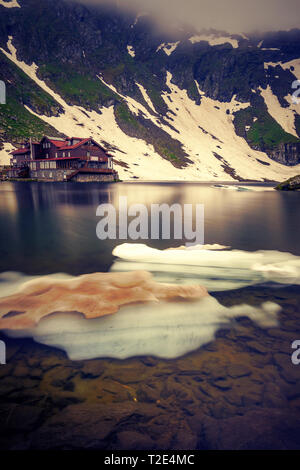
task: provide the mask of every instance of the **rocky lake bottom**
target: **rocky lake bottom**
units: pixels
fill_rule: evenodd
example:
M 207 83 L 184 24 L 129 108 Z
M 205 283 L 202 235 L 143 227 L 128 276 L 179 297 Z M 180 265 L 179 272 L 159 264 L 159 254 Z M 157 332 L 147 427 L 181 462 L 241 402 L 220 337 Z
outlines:
M 222 304 L 228 307 L 242 303 L 257 306 L 266 301 L 274 301 L 282 307 L 277 328 L 262 329 L 246 317 L 237 318 L 230 327 L 218 331 L 215 340 L 192 353 L 174 360 L 164 360 L 148 356 L 124 360 L 98 359 L 83 361 L 72 361 L 60 350 L 38 344 L 30 339 L 11 339 L 1 336 L 7 346 L 7 365 L 0 365 L 0 450 L 7 450 L 70 450 L 87 449 L 126 450 L 267 449 L 300 449 L 300 367 L 292 364 L 292 342 L 300 338 L 300 286 L 254 287 L 211 294 Z

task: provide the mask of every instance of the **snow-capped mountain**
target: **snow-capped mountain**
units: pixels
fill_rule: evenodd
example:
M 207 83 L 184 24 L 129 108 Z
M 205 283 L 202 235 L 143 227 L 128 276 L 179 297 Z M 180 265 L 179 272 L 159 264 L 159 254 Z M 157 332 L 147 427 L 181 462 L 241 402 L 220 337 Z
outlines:
M 192 28 L 177 28 L 165 34 L 157 29 L 148 14 L 131 14 L 105 7 L 89 7 L 63 0 L 0 0 L 0 79 L 7 84 L 7 105 L 0 105 L 0 155 L 2 164 L 8 162 L 10 149 L 26 138 L 38 138 L 42 135 L 92 136 L 96 140 L 103 143 L 113 156 L 121 179 L 174 180 L 268 180 L 281 181 L 300 172 L 300 104 L 294 103 L 297 92 L 296 80 L 300 78 L 300 30 L 259 35 L 232 35 L 214 30 L 196 31 Z

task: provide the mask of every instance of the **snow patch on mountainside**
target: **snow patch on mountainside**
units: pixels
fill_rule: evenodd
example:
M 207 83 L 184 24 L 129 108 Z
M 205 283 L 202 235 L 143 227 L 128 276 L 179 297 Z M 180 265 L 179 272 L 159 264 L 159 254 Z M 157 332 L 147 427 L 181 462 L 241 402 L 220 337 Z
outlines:
M 297 90 L 292 88 L 292 82 L 291 85 L 291 93 L 285 97 L 285 99 L 289 105 L 287 108 L 282 107 L 279 102 L 277 97 L 273 94 L 269 85 L 267 90 L 261 90 L 266 103 L 268 107 L 268 111 L 272 116 L 283 128 L 285 130 L 293 135 L 298 136 L 295 126 L 295 115 L 300 113 L 300 109 L 299 104 L 293 102 L 293 93 Z M 266 62 L 264 66 L 266 70 L 270 67 L 274 68 L 278 66 L 285 70 L 289 70 L 299 81 L 300 79 L 300 59 L 296 59 L 288 62 Z
M 240 109 L 248 107 L 250 103 L 238 103 L 234 97 L 230 103 L 222 103 L 202 95 L 200 107 L 188 97 L 186 90 L 182 90 L 172 83 L 172 75 L 168 71 L 167 78 L 167 85 L 172 93 L 164 93 L 163 97 L 171 112 L 167 115 L 171 125 L 178 130 L 179 134 L 171 129 L 163 128 L 173 137 L 182 142 L 189 156 L 195 163 L 191 166 L 199 170 L 199 180 L 220 179 L 227 180 L 232 179 L 227 172 L 234 168 L 236 175 L 245 179 L 260 179 L 281 180 L 286 176 L 295 174 L 299 171 L 300 165 L 291 169 L 269 159 L 265 153 L 251 149 L 245 139 L 236 135 L 233 121 L 234 117 L 232 113 Z M 265 165 L 259 162 L 267 163 Z
M 170 126 L 160 120 L 159 114 L 153 113 L 154 107 L 144 86 L 137 84 L 148 106 L 147 107 L 130 97 L 121 94 L 112 86 L 99 77 L 101 82 L 124 99 L 131 111 L 136 115 L 140 113 L 175 139 L 180 141 L 193 163 L 182 169 L 175 168 L 172 164 L 156 153 L 153 147 L 141 139 L 130 137 L 121 130 L 116 122 L 113 106 L 101 109 L 101 112 L 88 111 L 79 106 L 70 106 L 44 82 L 37 77 L 38 66 L 34 63 L 30 65 L 18 60 L 12 37 L 10 37 L 7 45 L 9 52 L 2 49 L 3 53 L 21 69 L 39 86 L 59 103 L 64 108 L 64 113 L 57 117 L 41 116 L 25 105 L 27 110 L 66 135 L 82 137 L 91 136 L 97 141 L 110 144 L 110 153 L 114 156 L 121 179 L 129 180 L 135 177 L 146 180 L 218 181 L 233 180 L 235 175 L 247 179 L 259 180 L 268 179 L 280 181 L 300 172 L 300 165 L 296 167 L 286 167 L 269 159 L 265 153 L 252 150 L 244 139 L 236 135 L 233 123 L 233 112 L 249 106 L 249 103 L 239 103 L 234 96 L 231 103 L 222 103 L 205 96 L 197 84 L 199 91 L 202 96 L 200 106 L 188 97 L 186 90 L 182 90 L 172 83 L 172 74 L 167 72 L 167 85 L 171 92 L 164 92 L 162 96 L 170 111 L 165 119 L 169 121 Z M 117 162 L 124 162 L 120 167 Z
M 175 51 L 177 47 L 180 42 L 180 41 L 173 43 L 164 43 L 157 47 L 156 53 L 162 50 L 169 56 Z
M 11 157 L 10 152 L 14 150 L 15 146 L 14 148 L 13 145 L 9 143 L 4 143 L 3 146 L 4 146 L 0 151 L 0 165 L 9 165 Z
M 27 106 L 24 107 L 34 115 L 43 120 L 67 136 L 72 136 L 85 137 L 89 135 L 99 142 L 107 143 L 111 146 L 110 153 L 114 156 L 117 161 L 124 161 L 127 167 L 116 165 L 118 171 L 121 179 L 130 179 L 134 176 L 143 179 L 149 179 L 149 174 L 153 180 L 194 180 L 198 178 L 194 175 L 176 168 L 169 162 L 156 153 L 153 147 L 140 139 L 133 138 L 125 134 L 119 127 L 115 119 L 113 106 L 101 109 L 101 114 L 94 111 L 90 112 L 78 106 L 71 106 L 66 103 L 61 96 L 56 93 L 44 82 L 37 77 L 37 72 L 38 68 L 35 64 L 29 65 L 17 59 L 17 52 L 12 43 L 13 39 L 11 36 L 8 42 L 9 53 L 2 49 L 0 50 L 21 69 L 38 85 L 58 102 L 64 108 L 64 113 L 57 117 L 39 115 Z M 132 99 L 128 98 L 130 104 L 131 110 L 138 114 L 139 110 L 149 117 L 152 116 L 144 106 Z M 115 90 L 113 86 L 109 86 L 113 90 Z
M 297 137 L 298 137 L 295 126 L 295 115 L 297 111 L 297 108 L 292 106 L 286 108 L 282 107 L 276 95 L 274 95 L 270 86 L 268 85 L 266 89 L 259 88 L 262 96 L 267 106 L 269 114 L 276 120 L 285 131 Z
M 145 118 L 150 120 L 166 132 L 173 138 L 181 142 L 190 159 L 194 162 L 183 171 L 189 178 L 203 180 L 234 180 L 234 170 L 237 177 L 255 179 L 264 179 L 282 179 L 282 172 L 286 172 L 285 167 L 272 161 L 262 152 L 252 150 L 244 139 L 236 135 L 233 123 L 233 114 L 241 109 L 249 107 L 251 103 L 239 103 L 234 96 L 230 103 L 223 103 L 205 97 L 198 84 L 196 84 L 202 97 L 200 106 L 188 97 L 187 92 L 172 84 L 172 75 L 168 72 L 166 85 L 170 88 L 171 93 L 164 92 L 162 96 L 170 111 L 166 117 L 172 127 L 161 122 L 159 118 L 151 114 L 143 105 L 131 98 L 121 94 L 115 87 L 107 83 L 102 78 L 102 82 L 126 101 L 131 111 L 137 115 L 140 111 Z M 266 162 L 264 166 L 261 162 Z
M 21 7 L 17 1 L 18 0 L 12 0 L 9 2 L 3 1 L 5 0 L 0 0 L 0 6 L 2 6 L 6 8 L 21 8 Z
M 229 43 L 234 47 L 232 48 L 236 48 L 240 47 L 237 40 L 230 37 L 219 37 L 212 35 L 195 35 L 191 37 L 190 36 L 189 41 L 193 44 L 197 43 L 201 41 L 205 41 L 209 43 L 209 45 L 214 46 Z
M 264 62 L 264 69 L 266 70 L 270 67 L 274 67 L 274 68 L 278 66 L 279 65 L 283 65 L 279 62 Z
M 39 86 L 43 88 L 43 86 L 41 86 L 45 83 L 38 79 L 37 74 L 38 67 L 37 66 L 34 62 L 30 65 L 29 65 L 24 62 L 18 60 L 17 57 L 17 51 L 13 44 L 12 45 L 13 37 L 11 36 L 8 37 L 7 47 L 9 51 L 9 52 L 0 47 L 1 52 L 2 52 L 13 62 L 18 66 L 32 79 L 37 82 Z
M 145 101 L 152 110 L 153 110 L 155 114 L 156 112 L 155 108 L 145 88 L 140 84 L 136 82 L 136 84 L 140 90 Z
M 117 90 L 113 85 L 106 82 L 103 77 L 99 76 L 99 80 L 108 88 L 116 94 L 126 102 L 131 112 L 137 116 L 141 113 L 148 119 L 152 119 L 154 123 L 159 125 L 160 123 L 159 119 L 157 118 L 154 119 L 147 109 L 141 103 L 137 101 L 133 98 L 124 95 Z M 151 107 L 156 112 L 150 99 L 146 91 L 142 86 L 137 84 L 137 86 L 141 87 L 140 89 L 143 95 L 146 102 L 151 103 L 150 109 Z M 147 94 L 147 99 L 146 97 Z
M 135 51 L 133 47 L 134 46 L 127 45 L 127 50 L 129 55 L 134 58 L 135 56 Z
M 281 64 L 282 67 L 287 70 L 291 70 L 291 72 L 295 75 L 297 79 L 300 79 L 300 59 L 297 59 L 284 63 Z M 293 70 L 290 69 L 293 68 Z
M 299 78 L 300 80 L 300 59 L 296 59 L 286 62 L 265 62 L 264 64 L 264 68 L 268 70 L 268 67 L 272 67 L 281 66 L 284 70 L 288 70 L 292 72 L 298 80 Z
M 119 127 L 115 119 L 113 106 L 101 110 L 102 114 L 99 114 L 94 111 L 90 112 L 86 111 L 82 110 L 78 107 L 73 107 L 74 114 L 78 116 L 77 124 L 67 113 L 60 117 L 50 117 L 38 115 L 27 107 L 30 112 L 41 118 L 66 135 L 75 135 L 79 137 L 86 137 L 89 133 L 97 142 L 108 143 L 113 147 L 109 151 L 115 158 L 115 168 L 119 173 L 121 179 L 126 180 L 136 177 L 141 179 L 150 180 L 183 180 L 196 179 L 188 176 L 189 174 L 177 169 L 169 162 L 161 158 L 155 151 L 152 145 L 146 144 L 143 140 L 130 137 L 123 132 Z M 119 161 L 124 162 L 126 167 L 117 165 Z M 82 112 L 83 111 L 88 115 L 88 119 Z

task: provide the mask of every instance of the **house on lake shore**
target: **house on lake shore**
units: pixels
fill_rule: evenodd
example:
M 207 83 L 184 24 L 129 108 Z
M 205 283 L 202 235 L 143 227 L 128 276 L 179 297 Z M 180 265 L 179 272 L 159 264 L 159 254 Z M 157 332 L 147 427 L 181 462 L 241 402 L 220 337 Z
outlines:
M 61 138 L 44 136 L 40 142 L 31 142 L 23 144 L 22 147 L 11 152 L 11 164 L 8 174 L 8 178 L 25 178 L 36 179 L 39 181 L 50 181 L 98 182 L 113 182 L 118 180 L 118 174 L 113 168 L 113 157 L 107 153 L 105 149 L 91 138 Z

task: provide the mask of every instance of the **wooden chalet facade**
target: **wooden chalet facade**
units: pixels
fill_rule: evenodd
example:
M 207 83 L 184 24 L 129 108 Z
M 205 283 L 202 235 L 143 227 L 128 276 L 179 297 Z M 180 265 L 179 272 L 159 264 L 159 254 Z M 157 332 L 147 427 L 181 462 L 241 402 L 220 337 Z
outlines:
M 113 168 L 113 157 L 106 152 L 107 151 L 91 138 L 55 138 L 44 136 L 40 142 L 32 142 L 23 144 L 22 148 L 17 149 L 12 152 L 11 165 L 9 172 L 9 178 L 31 178 L 40 181 L 70 181 L 85 182 L 92 181 L 107 182 L 116 181 L 118 178 L 118 174 Z

